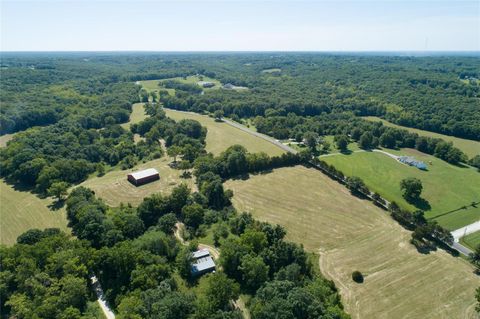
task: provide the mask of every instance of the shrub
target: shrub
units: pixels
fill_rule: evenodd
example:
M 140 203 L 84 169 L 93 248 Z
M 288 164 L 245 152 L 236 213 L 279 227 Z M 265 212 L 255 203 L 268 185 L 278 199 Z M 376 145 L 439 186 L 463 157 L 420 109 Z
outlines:
M 352 280 L 358 283 L 363 283 L 364 279 L 364 278 L 361 272 L 359 271 L 353 271 L 352 274 Z

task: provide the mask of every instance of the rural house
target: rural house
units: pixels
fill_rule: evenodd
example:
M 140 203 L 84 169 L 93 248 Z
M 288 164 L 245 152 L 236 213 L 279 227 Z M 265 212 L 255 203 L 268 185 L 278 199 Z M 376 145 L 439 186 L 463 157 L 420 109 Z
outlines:
M 160 179 L 160 178 L 159 174 L 157 170 L 153 168 L 149 168 L 141 171 L 133 172 L 127 175 L 127 177 L 128 181 L 132 183 L 133 185 L 138 186 Z
M 208 249 L 202 249 L 192 253 L 192 256 L 193 260 L 192 265 L 191 272 L 193 276 L 199 276 L 206 273 L 215 271 L 216 267 Z

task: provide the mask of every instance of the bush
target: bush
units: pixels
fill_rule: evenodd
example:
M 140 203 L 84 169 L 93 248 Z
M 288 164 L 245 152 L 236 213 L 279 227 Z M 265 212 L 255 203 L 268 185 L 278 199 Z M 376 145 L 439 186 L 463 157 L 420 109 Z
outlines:
M 352 274 L 352 280 L 358 283 L 363 283 L 364 279 L 364 278 L 361 272 L 359 271 L 353 271 Z

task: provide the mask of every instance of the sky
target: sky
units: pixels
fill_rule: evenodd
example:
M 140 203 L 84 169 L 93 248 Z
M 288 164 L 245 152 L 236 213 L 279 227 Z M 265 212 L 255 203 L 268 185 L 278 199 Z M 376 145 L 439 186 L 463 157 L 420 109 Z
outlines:
M 480 51 L 480 1 L 445 0 L 441 1 L 390 0 L 376 1 L 351 0 L 329 1 L 303 0 L 216 0 L 207 1 L 167 0 L 134 1 L 102 0 L 52 0 L 48 1 L 0 0 L 0 51 L 7 51 Z

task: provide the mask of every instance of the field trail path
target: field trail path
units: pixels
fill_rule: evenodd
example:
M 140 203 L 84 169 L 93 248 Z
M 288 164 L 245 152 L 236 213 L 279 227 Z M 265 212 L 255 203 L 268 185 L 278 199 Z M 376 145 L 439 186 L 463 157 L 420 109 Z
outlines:
M 210 245 L 199 243 L 198 246 L 199 249 L 208 249 L 210 253 L 215 260 L 219 260 L 220 253 L 218 249 Z M 178 222 L 175 225 L 174 235 L 182 244 L 183 245 L 188 245 L 188 242 L 184 240 L 182 236 L 181 235 L 181 229 L 185 227 L 184 223 Z

